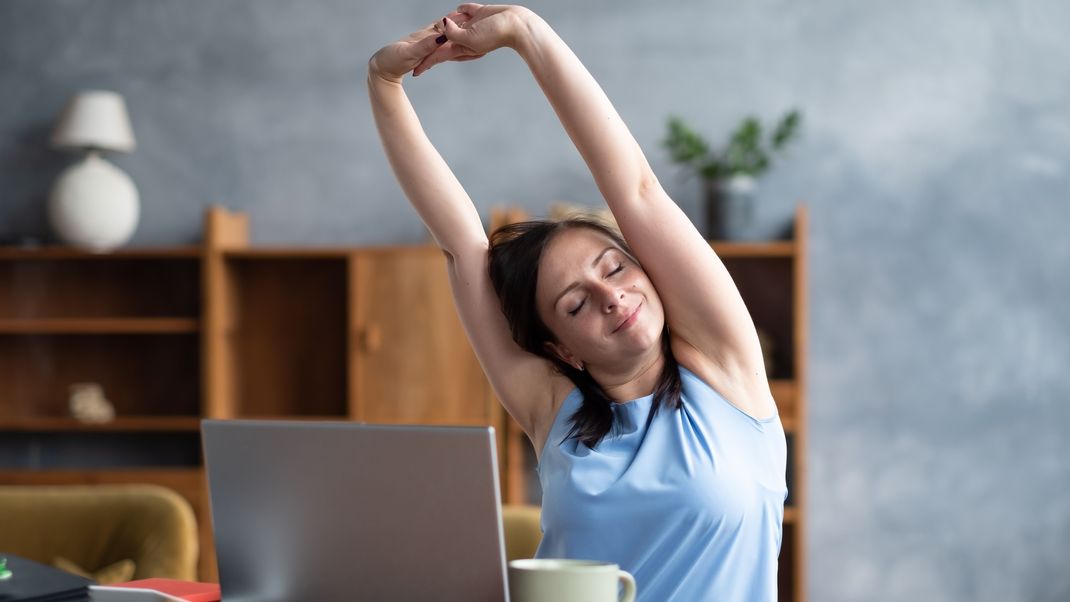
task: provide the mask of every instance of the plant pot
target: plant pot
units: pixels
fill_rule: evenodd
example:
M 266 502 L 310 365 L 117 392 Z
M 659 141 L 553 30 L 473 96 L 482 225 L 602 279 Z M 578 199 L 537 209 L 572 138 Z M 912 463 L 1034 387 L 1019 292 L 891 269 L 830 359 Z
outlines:
M 757 183 L 753 177 L 746 175 L 735 175 L 727 178 L 705 180 L 707 223 L 707 238 L 714 240 L 732 240 L 742 238 L 750 227 L 752 222 Z

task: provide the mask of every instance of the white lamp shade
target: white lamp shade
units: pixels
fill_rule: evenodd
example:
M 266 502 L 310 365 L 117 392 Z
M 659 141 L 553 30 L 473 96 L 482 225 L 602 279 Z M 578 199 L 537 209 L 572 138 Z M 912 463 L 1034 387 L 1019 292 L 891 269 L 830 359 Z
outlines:
M 64 148 L 89 148 L 125 152 L 134 151 L 136 144 L 123 97 L 117 93 L 108 91 L 85 91 L 75 95 L 69 100 L 53 133 L 52 142 L 54 146 Z

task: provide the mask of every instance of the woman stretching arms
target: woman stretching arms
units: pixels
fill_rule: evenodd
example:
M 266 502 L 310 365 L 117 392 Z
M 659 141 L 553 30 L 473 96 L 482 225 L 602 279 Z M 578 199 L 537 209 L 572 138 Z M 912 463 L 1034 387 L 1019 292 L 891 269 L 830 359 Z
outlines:
M 595 80 L 548 24 L 530 10 L 517 6 L 462 4 L 456 11 L 376 53 L 369 62 L 368 82 L 371 104 L 382 143 L 400 185 L 446 255 L 454 299 L 467 335 L 500 401 L 530 438 L 539 460 L 544 536 L 536 557 L 579 558 L 615 562 L 635 576 L 640 600 L 775 601 L 785 496 L 786 438 L 770 391 L 755 326 L 727 270 L 711 248 L 660 185 L 638 145 Z M 622 233 L 588 220 L 538 221 L 509 225 L 487 236 L 470 198 L 427 138 L 401 85 L 406 73 L 417 75 L 442 62 L 474 60 L 500 47 L 515 50 L 527 64 L 589 168 Z

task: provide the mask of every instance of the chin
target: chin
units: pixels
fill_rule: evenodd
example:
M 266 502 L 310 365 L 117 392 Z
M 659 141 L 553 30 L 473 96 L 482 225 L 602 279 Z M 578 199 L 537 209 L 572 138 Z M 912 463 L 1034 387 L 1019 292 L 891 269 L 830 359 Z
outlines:
M 658 328 L 652 324 L 650 326 L 638 324 L 627 332 L 617 334 L 623 334 L 625 339 L 631 344 L 629 346 L 634 345 L 637 351 L 644 352 L 648 351 L 653 347 L 661 344 L 662 328 Z

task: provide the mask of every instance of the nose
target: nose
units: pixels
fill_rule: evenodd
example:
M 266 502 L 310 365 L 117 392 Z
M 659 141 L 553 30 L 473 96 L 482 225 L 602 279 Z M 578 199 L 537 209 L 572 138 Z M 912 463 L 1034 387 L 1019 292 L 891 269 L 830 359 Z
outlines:
M 603 304 L 604 313 L 609 314 L 613 313 L 616 308 L 624 298 L 624 290 L 606 287 L 603 293 L 604 297 Z

